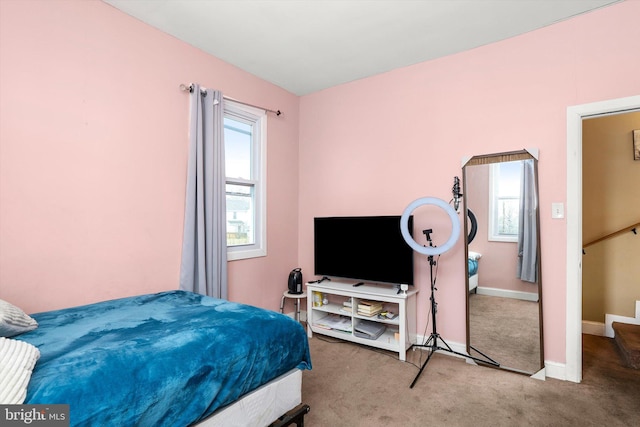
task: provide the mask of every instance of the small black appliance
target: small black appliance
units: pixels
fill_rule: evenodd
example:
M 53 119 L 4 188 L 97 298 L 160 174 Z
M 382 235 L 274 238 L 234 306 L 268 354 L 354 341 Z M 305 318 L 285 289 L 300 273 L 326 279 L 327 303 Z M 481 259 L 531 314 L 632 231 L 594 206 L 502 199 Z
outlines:
M 302 275 L 301 268 L 295 268 L 290 272 L 288 282 L 288 289 L 289 293 L 294 294 L 300 294 L 303 292 L 302 287 Z

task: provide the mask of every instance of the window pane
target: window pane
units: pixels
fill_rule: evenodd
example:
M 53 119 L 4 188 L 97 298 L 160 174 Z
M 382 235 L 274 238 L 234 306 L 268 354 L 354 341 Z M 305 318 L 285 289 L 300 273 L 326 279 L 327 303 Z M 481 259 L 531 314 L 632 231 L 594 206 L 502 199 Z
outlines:
M 255 243 L 254 230 L 254 198 L 252 185 L 242 185 L 226 184 L 227 234 L 227 246 L 231 246 L 246 245 Z
M 248 124 L 226 117 L 225 116 L 224 121 L 225 159 L 226 176 L 233 178 L 252 179 L 251 173 L 252 167 L 252 125 Z
M 497 190 L 497 235 L 506 235 L 517 236 L 519 225 L 519 209 L 520 187 L 521 161 L 499 163 L 497 176 L 498 181 Z
M 518 235 L 519 219 L 519 199 L 508 198 L 502 198 L 497 201 L 498 205 L 498 235 Z
M 499 173 L 498 177 L 499 181 L 498 194 L 499 197 L 514 197 L 519 198 L 520 194 L 520 189 L 521 161 L 517 161 L 513 162 L 499 163 Z
M 517 241 L 519 225 L 520 197 L 520 188 L 522 161 L 514 161 L 491 164 L 490 173 L 490 203 L 489 236 L 489 241 L 513 242 Z

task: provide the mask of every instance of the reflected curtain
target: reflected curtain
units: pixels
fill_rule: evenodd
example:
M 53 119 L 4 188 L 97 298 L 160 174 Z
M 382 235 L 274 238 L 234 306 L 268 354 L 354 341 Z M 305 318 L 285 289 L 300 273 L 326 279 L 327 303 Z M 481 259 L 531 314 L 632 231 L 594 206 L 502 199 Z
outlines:
M 537 196 L 534 165 L 532 160 L 522 160 L 521 186 L 520 209 L 518 240 L 518 254 L 517 277 L 524 281 L 535 283 L 537 282 Z
M 227 266 L 225 176 L 223 112 L 223 97 L 221 92 L 212 90 L 202 90 L 198 84 L 192 84 L 190 96 L 190 123 L 184 228 L 180 277 L 180 289 L 227 300 Z

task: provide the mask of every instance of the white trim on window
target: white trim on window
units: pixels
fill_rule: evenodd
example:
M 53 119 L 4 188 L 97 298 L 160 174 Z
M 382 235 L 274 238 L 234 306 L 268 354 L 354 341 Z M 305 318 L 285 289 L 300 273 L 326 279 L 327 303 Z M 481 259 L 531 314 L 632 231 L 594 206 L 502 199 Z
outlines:
M 252 179 L 226 178 L 227 184 L 236 184 L 252 187 L 254 192 L 254 244 L 227 246 L 227 257 L 228 261 L 267 256 L 267 221 L 266 198 L 267 136 L 267 120 L 266 111 L 228 100 L 225 100 L 225 117 L 253 124 L 252 168 Z

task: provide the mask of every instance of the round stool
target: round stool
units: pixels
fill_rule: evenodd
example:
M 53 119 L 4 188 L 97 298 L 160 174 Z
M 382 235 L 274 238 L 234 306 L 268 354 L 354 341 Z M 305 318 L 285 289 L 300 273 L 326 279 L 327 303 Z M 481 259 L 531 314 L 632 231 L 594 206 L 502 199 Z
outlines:
M 306 298 L 306 290 L 299 294 L 295 294 L 288 292 L 290 291 L 285 291 L 282 298 L 280 308 L 281 313 L 283 313 L 285 301 L 286 298 L 291 298 L 295 300 L 295 320 L 300 321 L 300 300 Z

